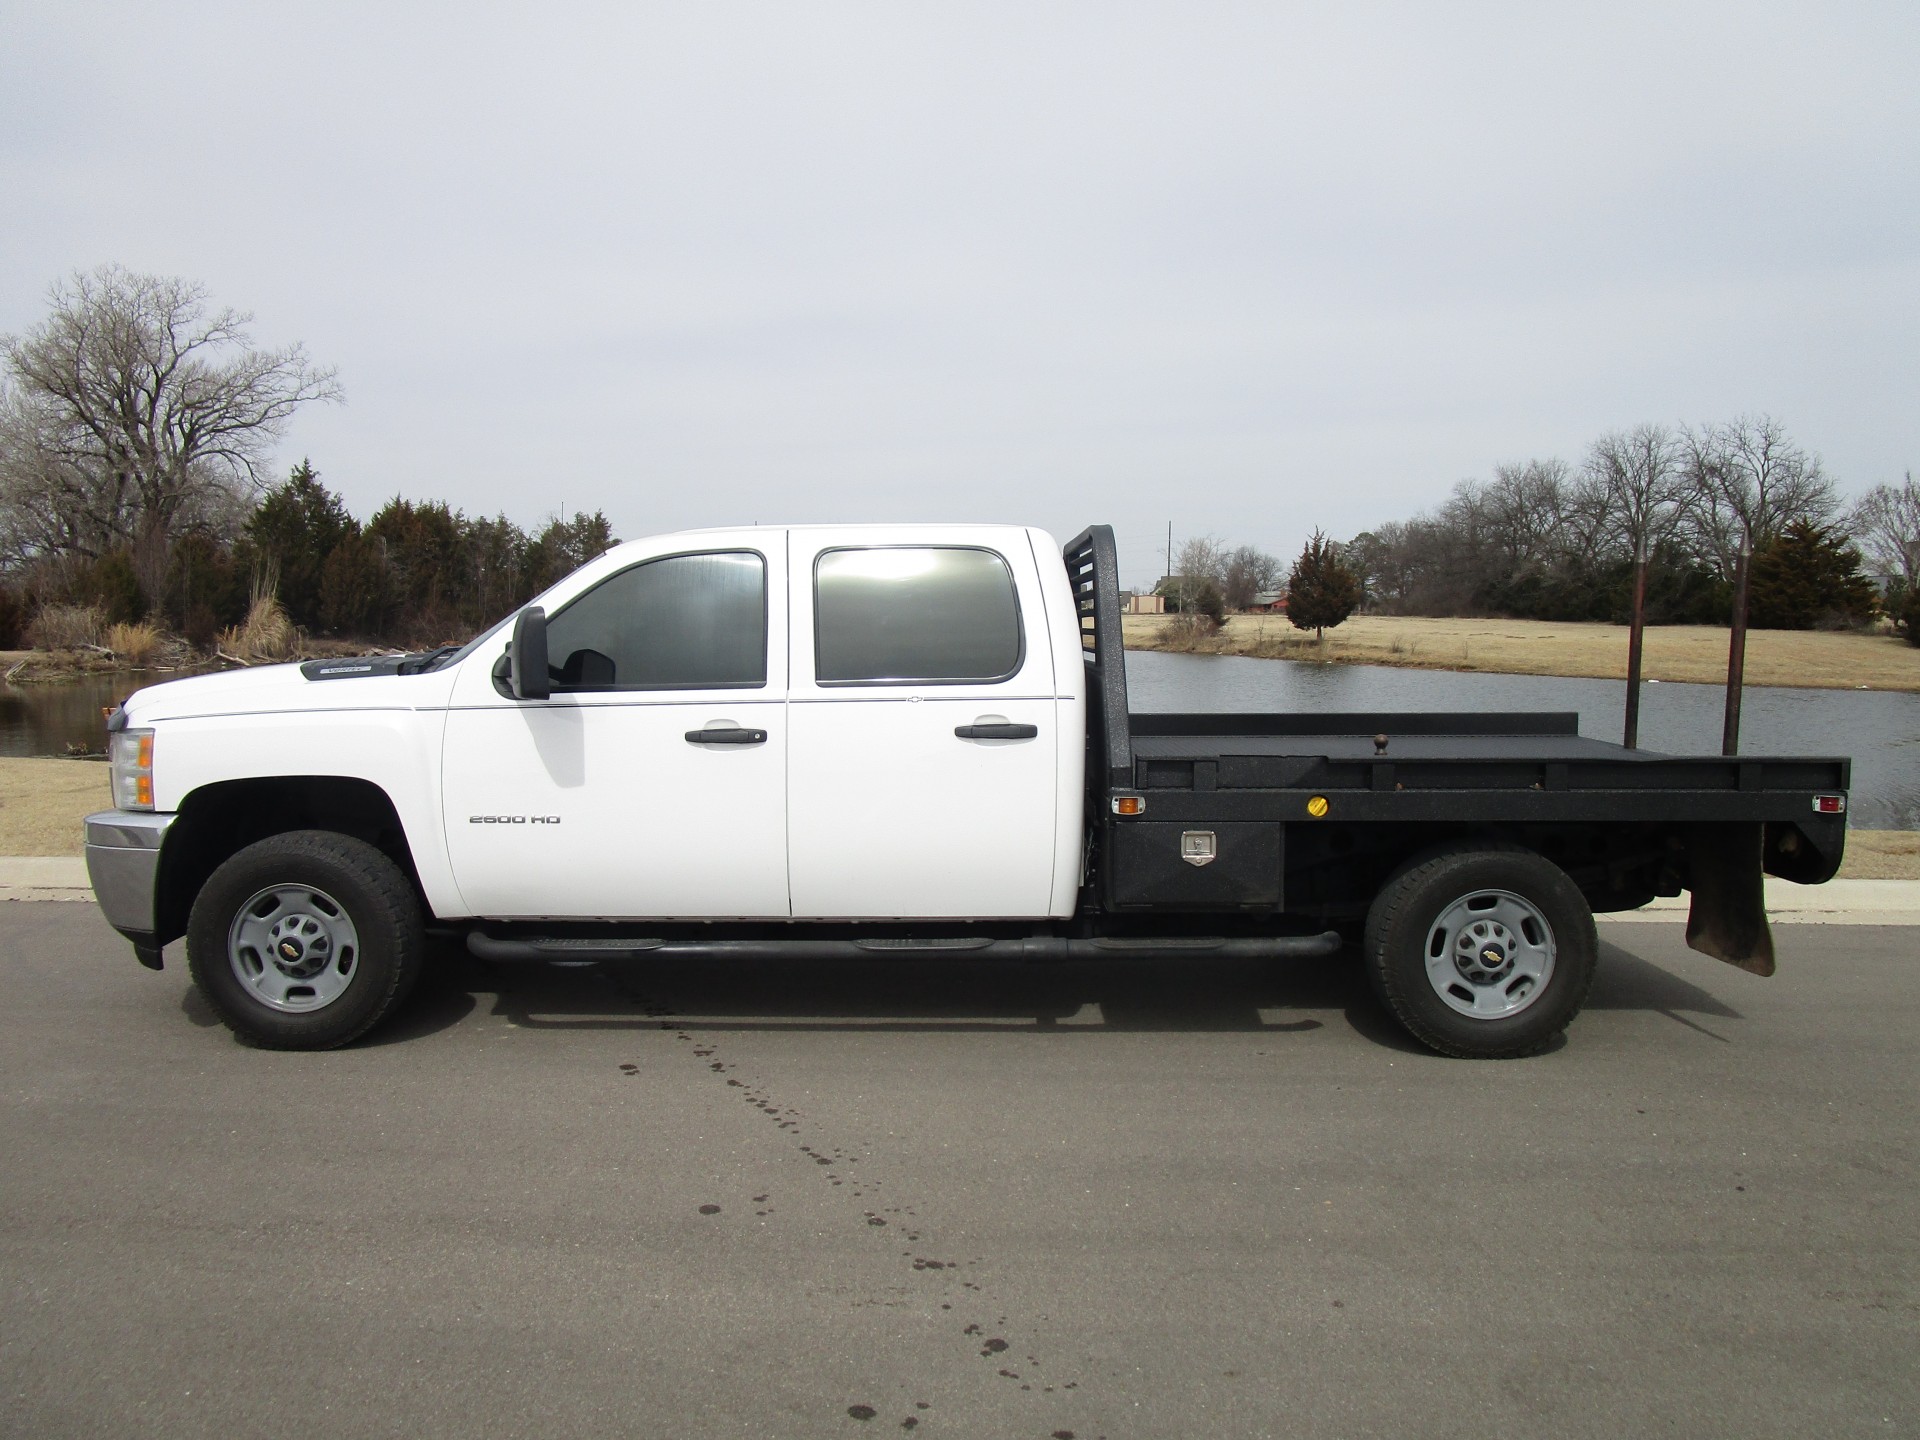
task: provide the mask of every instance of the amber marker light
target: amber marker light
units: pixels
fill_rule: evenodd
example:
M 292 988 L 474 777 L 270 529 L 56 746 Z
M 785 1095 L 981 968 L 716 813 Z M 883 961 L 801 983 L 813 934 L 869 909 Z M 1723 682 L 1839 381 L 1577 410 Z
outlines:
M 1307 813 L 1314 818 L 1324 818 L 1329 812 L 1329 801 L 1325 796 L 1317 795 L 1310 798 L 1306 804 Z
M 126 810 L 151 810 L 155 808 L 152 769 L 154 753 L 154 732 L 149 729 L 113 732 L 109 737 L 110 784 L 115 808 Z
M 1136 795 L 1113 796 L 1112 803 L 1112 810 L 1114 814 L 1122 816 L 1134 816 L 1144 813 L 1145 806 L 1143 797 Z

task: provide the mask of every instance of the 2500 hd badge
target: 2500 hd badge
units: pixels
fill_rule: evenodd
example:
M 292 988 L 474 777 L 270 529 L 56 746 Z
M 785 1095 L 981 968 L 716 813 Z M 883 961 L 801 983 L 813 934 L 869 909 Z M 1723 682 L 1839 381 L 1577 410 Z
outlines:
M 468 823 L 478 825 L 516 825 L 523 824 L 546 825 L 557 825 L 561 823 L 561 816 L 489 815 L 472 815 Z

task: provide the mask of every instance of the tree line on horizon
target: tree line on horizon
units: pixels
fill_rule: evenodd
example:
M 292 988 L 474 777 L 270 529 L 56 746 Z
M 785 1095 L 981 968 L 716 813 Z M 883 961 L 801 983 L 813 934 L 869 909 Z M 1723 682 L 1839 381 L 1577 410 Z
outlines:
M 418 648 L 465 640 L 616 543 L 610 523 L 601 511 L 551 519 L 535 534 L 504 517 L 470 517 L 442 502 L 392 498 L 363 525 L 304 460 L 239 519 L 236 534 L 197 526 L 172 540 L 156 587 L 144 583 L 131 545 L 117 545 L 96 556 L 77 551 L 26 557 L 9 553 L 0 585 L 0 649 L 36 639 L 34 619 L 51 611 L 87 611 L 102 633 L 116 625 L 145 621 L 180 636 L 197 649 L 208 650 L 267 604 L 308 635 Z M 71 620 L 46 638 L 73 644 Z
M 47 319 L 24 334 L 0 337 L 0 644 L 15 645 L 55 612 L 167 627 L 203 649 L 264 606 L 310 632 L 374 643 L 420 645 L 465 638 L 614 543 L 604 513 L 553 519 L 533 534 L 504 517 L 470 517 L 440 501 L 391 500 L 363 524 L 304 461 L 277 484 L 264 471 L 298 409 L 342 398 L 336 372 L 312 363 L 300 344 L 266 350 L 251 343 L 249 314 L 212 305 L 202 286 L 108 266 L 53 285 Z M 1849 507 L 1819 463 L 1770 416 L 1697 426 L 1644 425 L 1598 437 L 1576 466 L 1552 457 L 1497 468 L 1491 481 L 1465 480 L 1434 510 L 1333 543 L 1317 531 L 1289 572 L 1265 552 L 1199 538 L 1182 547 L 1170 601 L 1214 620 L 1288 581 L 1296 623 L 1323 630 L 1359 605 L 1390 613 L 1580 620 L 1729 623 L 1744 582 L 1752 624 L 1782 628 L 1859 624 L 1886 612 L 1920 644 L 1920 485 L 1879 485 Z
M 251 344 L 246 313 L 212 307 L 202 286 L 109 266 L 54 285 L 48 319 L 30 332 L 0 338 L 0 645 L 96 643 L 106 626 L 165 628 L 204 650 L 264 613 L 310 632 L 377 644 L 428 645 L 466 638 L 610 546 L 615 538 L 603 512 L 555 518 L 533 533 L 502 516 L 471 517 L 441 501 L 393 498 L 363 524 L 305 460 L 275 484 L 263 472 L 295 411 L 342 396 L 334 371 L 312 364 L 299 344 L 271 351 Z
M 1465 480 L 1435 509 L 1360 533 L 1342 545 L 1315 533 L 1291 571 L 1289 591 L 1305 577 L 1314 586 L 1313 614 L 1337 613 L 1351 581 L 1354 608 L 1385 614 L 1629 623 L 1638 571 L 1641 567 L 1645 624 L 1731 624 L 1743 559 L 1748 575 L 1747 619 L 1756 629 L 1858 628 L 1883 615 L 1920 644 L 1920 488 L 1909 471 L 1900 485 L 1881 484 L 1847 505 L 1815 457 L 1794 442 L 1771 416 L 1696 427 L 1649 424 L 1600 436 L 1576 466 L 1554 457 L 1497 467 L 1492 481 Z M 1200 536 L 1183 543 L 1175 567 L 1158 588 L 1171 609 L 1221 618 L 1278 586 L 1284 568 L 1272 555 Z
M 1463 480 L 1436 509 L 1356 535 L 1343 548 L 1343 559 L 1361 576 L 1367 605 L 1385 613 L 1626 622 L 1632 608 L 1636 566 L 1643 562 L 1647 624 L 1730 624 L 1744 555 L 1748 581 L 1748 620 L 1759 629 L 1856 628 L 1885 613 L 1915 638 L 1920 582 L 1920 489 L 1909 472 L 1901 485 L 1880 484 L 1849 506 L 1815 456 L 1793 441 L 1779 422 L 1765 415 L 1700 426 L 1647 424 L 1599 436 L 1576 466 L 1554 457 L 1497 467 L 1491 481 Z

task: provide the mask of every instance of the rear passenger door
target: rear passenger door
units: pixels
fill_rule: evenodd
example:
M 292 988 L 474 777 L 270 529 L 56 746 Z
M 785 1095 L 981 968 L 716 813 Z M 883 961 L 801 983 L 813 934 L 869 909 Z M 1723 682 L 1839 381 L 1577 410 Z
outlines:
M 790 536 L 790 606 L 794 617 L 789 702 L 788 857 L 793 913 L 800 917 L 1037 917 L 1049 914 L 1054 867 L 1057 746 L 1054 674 L 1037 569 L 1025 532 L 942 526 L 935 541 L 877 544 L 871 530 L 795 529 Z

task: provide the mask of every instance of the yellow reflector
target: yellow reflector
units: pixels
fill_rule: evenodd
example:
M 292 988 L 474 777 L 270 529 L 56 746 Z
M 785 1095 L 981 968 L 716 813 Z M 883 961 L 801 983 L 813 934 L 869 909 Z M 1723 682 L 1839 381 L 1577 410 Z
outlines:
M 1324 796 L 1317 795 L 1310 798 L 1307 802 L 1306 808 L 1309 815 L 1315 818 L 1321 818 L 1327 815 L 1329 808 L 1329 800 Z

